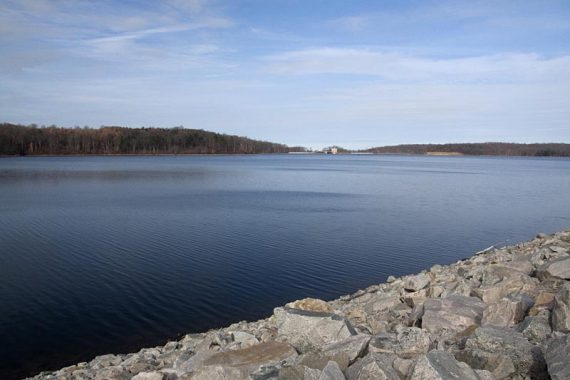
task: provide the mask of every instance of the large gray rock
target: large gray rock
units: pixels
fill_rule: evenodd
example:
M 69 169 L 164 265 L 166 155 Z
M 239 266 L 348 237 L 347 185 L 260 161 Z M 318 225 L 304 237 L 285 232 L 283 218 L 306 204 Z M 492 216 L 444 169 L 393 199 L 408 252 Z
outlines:
M 477 298 L 457 295 L 452 295 L 442 299 L 428 299 L 423 303 L 424 312 L 422 319 L 422 327 L 434 334 L 437 334 L 446 331 L 460 332 L 474 325 L 479 327 L 486 304 Z
M 319 380 L 345 380 L 345 377 L 343 373 L 336 362 L 330 360 L 324 368 L 320 376 Z
M 524 294 L 516 294 L 514 295 L 510 295 L 496 302 L 490 304 L 484 312 L 481 325 L 491 325 L 501 327 L 510 327 L 517 324 L 523 320 L 527 312 L 533 304 L 532 298 Z
M 525 259 L 517 259 L 510 261 L 505 261 L 494 265 L 496 266 L 523 273 L 526 275 L 531 275 L 534 270 L 534 266 L 532 264 L 528 259 L 524 258 Z
M 329 345 L 323 346 L 322 350 L 307 353 L 299 357 L 297 362 L 301 365 L 316 369 L 323 370 L 329 361 L 333 361 L 337 363 L 342 370 L 344 370 L 358 358 L 364 354 L 368 346 L 371 337 L 367 335 L 355 335 L 344 340 Z
M 247 379 L 251 373 L 257 370 L 263 365 L 278 363 L 291 358 L 297 356 L 297 352 L 289 345 L 285 343 L 275 342 L 268 342 L 258 344 L 254 346 L 238 350 L 219 352 L 208 357 L 201 362 L 201 366 L 194 370 L 192 379 Z
M 564 256 L 550 261 L 545 264 L 538 269 L 537 273 L 537 277 L 542 280 L 544 280 L 553 277 L 563 279 L 570 280 L 570 256 L 566 255 Z
M 99 356 L 92 360 L 91 365 L 92 369 L 99 369 L 104 367 L 113 366 L 120 364 L 123 360 L 120 356 L 114 355 L 112 354 L 109 354 L 105 355 Z
M 165 377 L 163 373 L 157 372 L 142 372 L 132 377 L 132 380 L 161 380 Z
M 434 350 L 423 356 L 418 359 L 408 379 L 411 380 L 480 380 L 479 374 L 465 363 L 460 362 L 455 359 L 453 355 L 447 352 Z
M 251 380 L 272 380 L 276 379 L 281 380 L 319 380 L 322 372 L 321 370 L 310 368 L 306 366 L 298 365 L 284 367 L 279 369 L 277 373 L 273 374 L 269 374 L 269 376 L 259 376 L 255 374 L 251 376 Z
M 347 380 L 399 380 L 398 374 L 392 365 L 394 361 L 397 357 L 395 355 L 372 353 L 370 353 L 362 359 L 359 359 L 345 371 Z
M 537 294 L 539 281 L 535 278 L 529 277 L 523 273 L 500 267 L 488 270 L 484 270 L 481 281 L 481 286 L 471 290 L 471 294 L 479 298 L 483 301 L 487 303 L 495 302 L 505 297 L 510 294 L 519 293 L 527 294 L 533 297 Z
M 364 335 L 356 335 L 335 343 L 324 346 L 322 350 L 323 354 L 327 355 L 346 356 L 349 364 L 352 364 L 357 358 L 361 357 L 366 350 L 368 346 L 370 340 L 370 336 Z
M 412 358 L 427 353 L 432 346 L 432 338 L 429 332 L 416 327 L 405 327 L 407 328 L 402 328 L 396 333 L 383 333 L 375 335 L 370 342 L 369 350 L 374 352 L 383 353 L 391 353 L 405 359 Z
M 552 332 L 552 329 L 550 325 L 550 310 L 543 310 L 538 314 L 534 316 L 530 316 L 526 317 L 524 321 L 518 326 L 518 331 L 522 332 L 525 337 L 530 341 L 538 344 L 542 343 L 549 337 Z
M 568 333 L 570 332 L 570 282 L 566 282 L 559 290 L 554 299 L 554 304 L 552 312 L 552 326 L 554 330 L 563 332 Z
M 462 350 L 456 353 L 458 359 L 465 362 L 475 369 L 481 369 L 490 371 L 496 379 L 510 378 L 515 376 L 530 377 L 534 379 L 540 379 L 545 378 L 545 362 L 540 348 L 533 345 L 520 333 L 508 328 L 482 327 L 476 329 L 474 333 L 468 337 Z
M 548 342 L 545 352 L 545 357 L 549 374 L 552 380 L 566 380 L 570 379 L 570 335 L 567 334 L 553 339 Z
M 415 292 L 425 288 L 431 283 L 431 279 L 429 275 L 423 273 L 413 276 L 409 276 L 404 283 L 404 290 L 411 291 Z
M 274 311 L 274 316 L 277 327 L 278 337 L 281 340 L 287 341 L 302 353 L 320 349 L 324 346 L 333 343 L 341 341 L 357 334 L 349 321 L 342 317 L 335 314 L 324 312 L 314 312 L 288 308 L 276 308 Z

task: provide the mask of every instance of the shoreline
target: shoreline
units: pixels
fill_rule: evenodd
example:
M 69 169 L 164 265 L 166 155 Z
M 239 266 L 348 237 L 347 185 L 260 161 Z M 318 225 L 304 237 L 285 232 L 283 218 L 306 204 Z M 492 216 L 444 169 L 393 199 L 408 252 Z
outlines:
M 570 364 L 567 359 L 570 351 L 570 229 L 550 235 L 539 234 L 534 240 L 502 248 L 489 248 L 447 266 L 435 265 L 417 274 L 395 278 L 391 275 L 387 281 L 328 302 L 309 298 L 292 302 L 276 309 L 271 317 L 253 322 L 244 321 L 203 333 L 185 335 L 181 339 L 128 354 L 108 354 L 52 372 L 42 372 L 32 379 L 132 379 L 136 380 L 243 379 L 338 379 L 359 380 L 375 378 L 419 380 L 460 378 L 481 380 L 514 378 L 559 379 L 570 378 Z
M 149 153 L 121 154 L 38 154 L 16 155 L 0 155 L 0 158 L 47 157 L 160 157 L 164 156 L 168 157 L 183 156 L 248 156 L 271 155 L 310 156 L 392 156 L 417 157 L 466 158 L 518 158 L 541 159 L 570 159 L 570 156 L 560 155 L 546 155 L 542 156 L 524 155 L 471 155 L 459 153 L 452 153 L 430 152 L 422 154 L 406 153 L 346 153 L 328 154 L 317 152 L 277 152 L 273 153 L 177 153 L 165 153 L 153 154 Z

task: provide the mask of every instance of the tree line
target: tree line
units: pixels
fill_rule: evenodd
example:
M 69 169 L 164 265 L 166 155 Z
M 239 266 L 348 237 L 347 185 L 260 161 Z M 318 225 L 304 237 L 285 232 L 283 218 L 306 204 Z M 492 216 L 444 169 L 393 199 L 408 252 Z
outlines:
M 466 155 L 521 156 L 570 156 L 570 144 L 564 143 L 535 143 L 529 144 L 507 143 L 490 142 L 486 143 L 467 143 L 445 144 L 414 144 L 391 146 L 377 147 L 364 150 L 362 152 L 382 154 L 418 154 L 441 153 L 456 153 Z
M 243 154 L 266 153 L 283 153 L 302 150 L 302 147 L 289 147 L 285 145 L 251 139 L 244 137 L 222 134 L 196 129 L 188 129 L 180 127 L 172 128 L 146 128 L 102 127 L 97 129 L 85 127 L 66 128 L 54 126 L 40 127 L 33 125 L 26 126 L 22 125 L 3 123 L 0 127 L 0 155 L 56 155 L 79 154 L 99 154 L 103 155 L 122 154 Z

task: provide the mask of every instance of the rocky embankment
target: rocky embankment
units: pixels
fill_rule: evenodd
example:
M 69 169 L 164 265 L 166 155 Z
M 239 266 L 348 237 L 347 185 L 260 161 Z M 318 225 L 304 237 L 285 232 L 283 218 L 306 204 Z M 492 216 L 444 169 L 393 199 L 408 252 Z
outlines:
M 41 373 L 34 379 L 123 379 L 144 380 L 293 379 L 314 380 L 414 379 L 570 379 L 570 230 L 548 236 L 540 234 L 532 241 L 514 246 L 489 250 L 448 266 L 435 265 L 420 274 L 388 279 L 388 283 L 376 285 L 330 302 L 313 299 L 300 300 L 275 309 L 271 318 L 254 322 L 239 322 L 228 327 L 199 334 L 191 334 L 160 347 L 142 349 L 138 353 L 100 356 L 88 363 L 81 363 L 50 373 Z

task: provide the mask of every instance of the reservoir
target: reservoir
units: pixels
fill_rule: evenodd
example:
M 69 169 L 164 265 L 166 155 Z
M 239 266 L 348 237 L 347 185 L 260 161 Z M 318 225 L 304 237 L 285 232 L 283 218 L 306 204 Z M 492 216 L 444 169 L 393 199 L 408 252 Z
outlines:
M 182 334 L 220 327 L 242 320 L 254 320 L 270 316 L 273 308 L 295 299 L 314 297 L 328 300 L 386 280 L 387 276 L 414 273 L 435 264 L 449 264 L 493 245 L 502 246 L 532 238 L 538 232 L 550 232 L 570 228 L 570 158 L 461 157 L 366 155 L 252 155 L 240 156 L 0 157 L 0 360 L 0 379 L 18 378 L 93 358 L 99 354 L 128 352 L 163 343 Z

